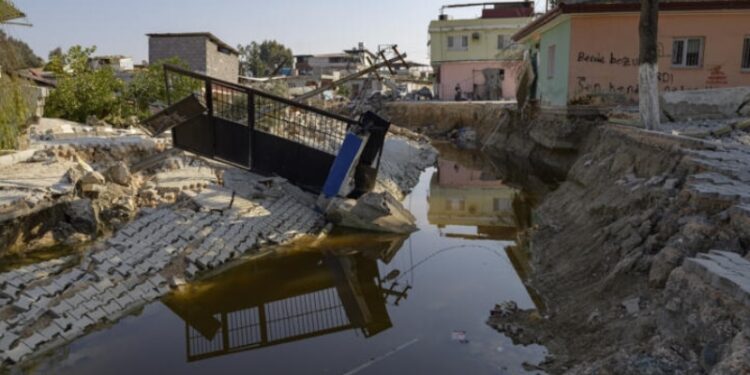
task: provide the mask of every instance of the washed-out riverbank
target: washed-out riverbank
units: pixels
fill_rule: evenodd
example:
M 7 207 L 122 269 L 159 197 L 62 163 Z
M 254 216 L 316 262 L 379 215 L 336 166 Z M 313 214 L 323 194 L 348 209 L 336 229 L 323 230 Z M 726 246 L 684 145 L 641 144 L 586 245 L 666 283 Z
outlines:
M 488 322 L 520 343 L 537 342 L 549 347 L 551 355 L 542 367 L 551 373 L 585 374 L 596 373 L 631 374 L 660 374 L 687 373 L 736 374 L 750 372 L 750 269 L 747 228 L 750 166 L 750 149 L 745 145 L 731 140 L 741 138 L 742 129 L 729 138 L 704 140 L 608 124 L 601 119 L 537 117 L 514 122 L 494 135 L 489 151 L 496 161 L 518 160 L 560 182 L 559 188 L 547 194 L 535 211 L 536 225 L 530 238 L 531 268 L 529 283 L 540 295 L 546 308 L 544 314 L 512 308 L 500 308 Z

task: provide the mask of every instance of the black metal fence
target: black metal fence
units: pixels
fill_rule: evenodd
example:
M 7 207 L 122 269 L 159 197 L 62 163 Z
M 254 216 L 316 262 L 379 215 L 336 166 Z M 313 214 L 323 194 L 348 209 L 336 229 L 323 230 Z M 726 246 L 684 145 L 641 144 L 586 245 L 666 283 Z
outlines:
M 170 105 L 190 95 L 196 95 L 207 109 L 205 114 L 172 129 L 174 145 L 179 148 L 261 173 L 279 175 L 308 190 L 320 191 L 330 168 L 342 144 L 350 126 L 360 124 L 359 121 L 248 87 L 217 79 L 177 67 L 166 65 L 164 69 L 167 94 Z

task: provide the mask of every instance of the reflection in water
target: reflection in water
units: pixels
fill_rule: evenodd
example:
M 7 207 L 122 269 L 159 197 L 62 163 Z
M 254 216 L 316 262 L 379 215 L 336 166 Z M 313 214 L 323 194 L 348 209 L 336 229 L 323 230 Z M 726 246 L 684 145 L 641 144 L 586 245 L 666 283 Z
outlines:
M 399 275 L 396 269 L 384 276 L 379 275 L 378 259 L 387 265 L 404 242 L 406 236 L 372 235 L 367 242 L 357 235 L 355 251 L 353 236 L 335 235 L 334 240 L 324 241 L 324 248 L 313 252 L 317 247 L 310 244 L 272 250 L 257 259 L 246 262 L 214 278 L 195 284 L 166 298 L 163 303 L 185 321 L 188 362 L 305 339 L 351 329 L 359 330 L 365 337 L 370 337 L 390 328 L 392 324 L 385 305 L 389 299 L 395 304 L 405 297 L 409 287 L 393 282 L 386 288 L 387 281 Z
M 464 166 L 456 162 L 440 158 L 438 165 L 438 171 L 433 175 L 430 186 L 428 221 L 442 229 L 450 225 L 476 227 L 476 235 L 452 233 L 443 233 L 447 237 L 478 238 L 513 241 L 517 239 L 518 232 L 529 225 L 530 208 L 520 191 L 506 185 L 500 180 L 489 178 L 480 170 Z
M 301 340 L 348 330 L 358 330 L 366 339 L 393 327 L 386 305 L 390 302 L 395 306 L 406 297 L 411 285 L 398 283 L 421 264 L 444 252 L 462 248 L 466 245 L 445 248 L 403 269 L 390 266 L 387 274 L 381 275 L 377 262 L 388 265 L 402 247 L 408 236 L 343 232 L 335 233 L 320 243 L 310 241 L 270 250 L 217 276 L 188 286 L 164 299 L 165 305 L 185 322 L 187 357 L 189 362 Z M 498 180 L 487 177 L 487 173 L 442 158 L 430 182 L 428 221 L 439 228 L 441 236 L 462 239 L 517 241 L 518 246 L 506 246 L 507 253 L 515 269 L 524 280 L 528 274 L 528 262 L 521 232 L 529 226 L 530 208 L 522 193 Z M 476 234 L 463 233 L 458 227 L 475 227 Z M 540 304 L 533 291 L 528 290 L 536 306 Z
M 360 375 L 403 372 L 424 373 L 525 374 L 522 362 L 539 363 L 547 353 L 543 347 L 514 345 L 512 340 L 485 324 L 488 313 L 496 303 L 513 300 L 523 309 L 541 306 L 534 293 L 522 283 L 529 271 L 524 231 L 531 224 L 528 195 L 499 182 L 493 166 L 478 154 L 441 148 L 444 161 L 424 173 L 404 204 L 416 215 L 419 230 L 408 237 L 357 232 L 336 232 L 320 242 L 314 240 L 266 250 L 201 281 L 195 282 L 164 298 L 163 303 L 147 306 L 142 313 L 119 321 L 115 326 L 87 336 L 58 352 L 59 356 L 40 365 L 41 373 L 82 374 L 182 373 L 247 373 L 248 364 L 266 374 L 353 373 Z M 466 332 L 467 344 L 453 340 L 453 332 Z
M 465 156 L 460 163 L 443 158 L 438 160 L 438 171 L 432 177 L 430 184 L 428 219 L 430 223 L 437 226 L 445 237 L 472 239 L 485 239 L 515 241 L 514 245 L 505 246 L 505 250 L 514 268 L 522 280 L 526 282 L 531 271 L 526 231 L 531 225 L 532 199 L 520 190 L 509 186 L 486 171 L 479 169 L 487 163 L 476 163 L 482 157 L 474 155 L 468 162 Z M 449 226 L 476 227 L 475 234 L 445 232 Z M 542 309 L 543 305 L 540 297 L 532 288 L 526 288 L 538 309 Z

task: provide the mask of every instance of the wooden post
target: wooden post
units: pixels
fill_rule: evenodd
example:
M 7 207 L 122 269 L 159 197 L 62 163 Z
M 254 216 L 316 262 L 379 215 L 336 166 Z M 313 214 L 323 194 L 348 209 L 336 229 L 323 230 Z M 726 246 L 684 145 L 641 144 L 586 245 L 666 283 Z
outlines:
M 660 125 L 659 93 L 658 80 L 658 46 L 657 42 L 658 32 L 658 16 L 659 0 L 641 0 L 641 10 L 639 26 L 640 48 L 639 89 L 639 109 L 641 121 L 647 129 L 651 130 L 658 129 Z

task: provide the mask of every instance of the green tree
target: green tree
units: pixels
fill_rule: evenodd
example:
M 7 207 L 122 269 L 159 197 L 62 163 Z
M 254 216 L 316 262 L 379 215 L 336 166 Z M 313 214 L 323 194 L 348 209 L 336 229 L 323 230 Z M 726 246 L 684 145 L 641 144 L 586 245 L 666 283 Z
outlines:
M 264 77 L 270 75 L 280 64 L 283 67 L 291 67 L 293 56 L 292 51 L 284 45 L 274 40 L 266 40 L 261 43 L 253 42 L 246 46 L 239 45 L 238 50 L 240 53 L 240 66 L 241 74 L 246 75 L 251 75 L 255 77 Z
M 2 30 L 0 30 L 0 66 L 2 66 L 3 70 L 10 72 L 26 68 L 39 67 L 43 65 L 43 62 L 41 58 L 34 54 L 33 50 L 24 42 L 9 36 Z
M 126 88 L 125 93 L 125 98 L 135 114 L 142 120 L 150 115 L 149 109 L 151 105 L 157 104 L 166 105 L 168 101 L 164 78 L 164 64 L 172 65 L 188 69 L 188 65 L 183 61 L 176 57 L 175 57 L 154 62 L 145 69 L 136 73 Z M 197 80 L 187 77 L 174 75 L 170 78 L 171 98 L 173 103 L 200 89 L 201 82 Z
M 29 109 L 24 97 L 18 81 L 4 74 L 0 79 L 0 150 L 13 149 L 17 147 L 17 143 L 18 137 L 25 123 L 29 113 Z
M 55 49 L 51 50 L 48 54 L 48 60 L 46 61 L 51 61 L 57 57 L 61 57 L 64 55 L 63 51 L 61 47 L 56 47 Z
M 75 77 L 91 71 L 89 60 L 91 56 L 96 50 L 95 46 L 85 48 L 79 45 L 75 45 L 69 49 L 67 53 L 58 53 L 54 54 L 50 53 L 50 60 L 44 69 L 50 71 L 61 77 Z
M 113 70 L 106 68 L 92 70 L 87 62 L 94 51 L 95 47 L 84 48 L 80 46 L 73 46 L 65 54 L 54 56 L 53 60 L 48 64 L 48 69 L 57 74 L 57 88 L 52 91 L 45 105 L 45 111 L 48 116 L 57 117 L 79 122 L 85 122 L 88 116 L 94 115 L 101 119 L 112 120 L 113 116 L 122 117 L 123 111 L 121 98 L 124 87 L 123 81 L 117 78 Z

